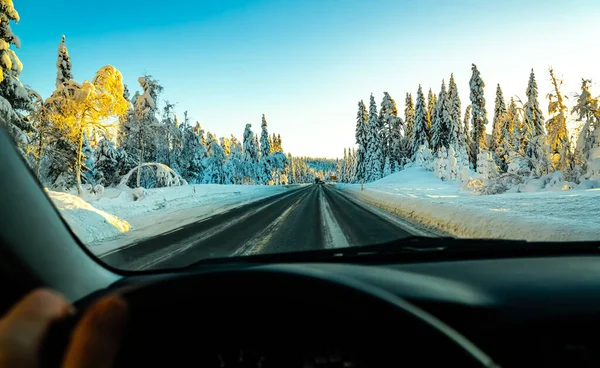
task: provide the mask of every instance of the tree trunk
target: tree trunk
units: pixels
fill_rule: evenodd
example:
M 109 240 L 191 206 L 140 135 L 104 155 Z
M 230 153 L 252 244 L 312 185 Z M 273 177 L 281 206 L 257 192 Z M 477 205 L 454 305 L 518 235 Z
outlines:
M 42 158 L 43 152 L 43 141 L 44 137 L 43 133 L 43 129 L 40 129 L 39 143 L 38 150 L 38 158 L 36 170 L 36 174 L 37 178 L 41 181 L 40 173 L 41 169 Z
M 83 133 L 83 128 L 80 128 L 79 137 L 78 152 L 77 156 L 76 169 L 75 173 L 76 175 L 76 183 L 78 194 L 81 197 L 83 191 L 81 185 L 81 161 L 82 155 Z

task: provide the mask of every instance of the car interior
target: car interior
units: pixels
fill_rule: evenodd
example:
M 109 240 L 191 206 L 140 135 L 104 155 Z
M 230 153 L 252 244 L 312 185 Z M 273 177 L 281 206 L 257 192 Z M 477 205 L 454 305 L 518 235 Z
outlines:
M 54 325 L 45 339 L 41 353 L 44 366 L 58 366 L 73 327 L 85 307 L 105 294 L 123 294 L 130 307 L 130 318 L 116 366 L 283 367 L 335 366 L 340 367 L 436 366 L 485 367 L 600 367 L 600 259 L 598 243 L 548 244 L 539 247 L 519 241 L 503 247 L 488 246 L 491 241 L 432 238 L 427 241 L 438 249 L 450 244 L 469 244 L 461 250 L 398 252 L 310 252 L 210 260 L 182 269 L 136 272 L 119 270 L 102 263 L 74 236 L 20 156 L 4 129 L 0 129 L 0 277 L 3 291 L 0 295 L 2 313 L 34 287 L 45 286 L 58 290 L 75 303 L 79 314 Z

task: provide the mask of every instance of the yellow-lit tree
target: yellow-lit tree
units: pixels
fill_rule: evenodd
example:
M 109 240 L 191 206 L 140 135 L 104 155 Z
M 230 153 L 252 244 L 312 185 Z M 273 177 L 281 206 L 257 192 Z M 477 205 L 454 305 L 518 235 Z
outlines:
M 124 88 L 122 74 L 115 68 L 109 65 L 98 71 L 91 83 L 87 80 L 82 84 L 72 81 L 65 82 L 44 102 L 48 109 L 48 119 L 53 122 L 56 128 L 64 131 L 69 141 L 77 146 L 77 156 L 74 169 L 75 181 L 79 195 L 82 195 L 81 179 L 82 157 L 82 148 L 84 132 L 91 136 L 100 131 L 110 138 L 118 131 L 118 119 L 114 118 L 127 113 L 128 105 L 123 96 Z

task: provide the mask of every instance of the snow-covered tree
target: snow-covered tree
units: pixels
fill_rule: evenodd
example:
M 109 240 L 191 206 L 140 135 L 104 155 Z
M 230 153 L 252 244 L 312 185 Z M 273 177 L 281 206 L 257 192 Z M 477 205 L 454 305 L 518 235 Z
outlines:
M 548 112 L 550 118 L 546 123 L 546 127 L 548 134 L 547 138 L 548 142 L 550 159 L 552 166 L 555 170 L 562 170 L 571 167 L 571 147 L 566 124 L 567 120 L 568 109 L 564 101 L 565 97 L 561 92 L 562 80 L 557 79 L 552 68 L 550 68 L 549 72 L 554 90 L 546 95 L 549 101 Z
M 503 137 L 503 131 L 505 119 L 505 115 L 507 111 L 502 91 L 500 84 L 497 84 L 495 103 L 494 115 L 492 125 L 493 126 L 491 143 L 490 148 L 490 152 L 495 152 L 496 149 L 501 146 L 500 144 Z
M 64 83 L 74 79 L 71 69 L 72 69 L 72 65 L 66 44 L 66 38 L 63 34 L 62 40 L 58 48 L 58 56 L 56 64 L 57 69 L 56 84 L 57 89 Z
M 158 105 L 158 97 L 163 90 L 163 88 L 150 74 L 137 79 L 143 90 L 142 94 L 136 93 L 134 96 L 133 111 L 130 117 L 122 126 L 123 131 L 121 144 L 126 150 L 131 157 L 136 157 L 138 166 L 136 183 L 137 187 L 141 187 L 142 173 L 142 168 L 147 156 L 152 159 L 155 157 L 156 134 L 159 128 L 159 122 L 156 116 Z
M 218 141 L 213 133 L 207 133 L 207 143 L 211 148 L 211 154 L 203 160 L 202 166 L 204 167 L 203 178 L 203 184 L 223 184 L 225 181 L 225 175 L 224 166 L 226 158 L 223 150 Z
M 11 30 L 10 22 L 18 22 L 20 18 L 11 1 L 5 0 L 0 3 L 0 119 L 7 127 L 7 129 L 23 155 L 25 154 L 29 140 L 27 133 L 31 131 L 32 127 L 28 120 L 24 115 L 25 112 L 30 112 L 33 108 L 28 91 L 19 80 L 23 66 L 16 54 L 10 47 L 13 45 L 17 48 L 21 48 L 19 39 Z
M 384 92 L 384 96 L 381 107 L 379 119 L 382 130 L 381 134 L 383 147 L 383 157 L 389 157 L 392 164 L 391 168 L 394 169 L 394 163 L 400 160 L 402 152 L 402 136 L 403 122 L 399 116 L 395 100 L 390 96 L 388 92 Z
M 94 151 L 95 166 L 100 175 L 103 179 L 103 186 L 117 185 L 119 181 L 119 177 L 127 172 L 127 164 L 130 159 L 125 151 L 120 149 L 115 146 L 112 140 L 104 138 L 99 141 L 98 145 Z M 135 165 L 131 165 L 132 168 Z
M 421 85 L 419 85 L 416 101 L 415 114 L 415 118 L 412 137 L 411 140 L 412 145 L 411 150 L 411 154 L 413 157 L 419 151 L 421 146 L 425 146 L 429 150 L 428 132 L 427 128 L 428 122 L 428 115 L 424 97 Z
M 538 88 L 533 70 L 532 68 L 526 92 L 527 100 L 524 107 L 525 115 L 525 123 L 529 132 L 531 137 L 534 137 L 545 134 L 544 127 L 544 118 L 538 100 Z
M 366 181 L 371 182 L 379 179 L 382 177 L 383 163 L 383 143 L 381 140 L 381 122 L 380 122 L 377 110 L 377 105 L 373 96 L 372 93 L 370 97 L 369 118 L 367 125 L 366 175 Z
M 96 163 L 95 159 L 94 152 L 90 144 L 86 134 L 84 132 L 83 136 L 82 149 L 82 159 L 83 163 L 82 168 L 82 174 L 83 182 L 90 185 L 94 186 L 102 183 L 102 176 L 98 171 L 96 167 Z
M 526 148 L 526 155 L 529 159 L 535 174 L 538 175 L 543 175 L 548 173 L 550 163 L 547 159 L 547 142 L 544 127 L 544 118 L 539 105 L 538 96 L 538 89 L 534 73 L 532 68 L 529 80 L 528 86 L 526 90 L 527 100 L 524 106 L 524 123 L 525 135 L 527 143 Z
M 433 92 L 431 88 L 430 88 L 428 93 L 427 100 L 427 131 L 429 139 L 430 141 L 432 133 L 432 128 L 433 120 L 435 109 L 437 102 L 437 97 Z
M 176 166 L 177 158 L 181 147 L 179 147 L 182 140 L 182 131 L 179 126 L 177 118 L 175 114 L 175 104 L 165 101 L 161 120 L 159 124 L 156 128 L 155 155 L 155 160 L 170 167 Z
M 259 147 L 258 147 L 255 134 L 251 131 L 251 124 L 247 124 L 244 132 L 243 139 L 244 166 L 244 171 L 245 183 L 255 183 L 257 176 L 256 169 L 259 159 Z
M 443 147 L 449 147 L 452 124 L 450 113 L 450 104 L 447 95 L 446 86 L 443 80 L 438 99 L 435 106 L 432 124 L 431 143 L 431 147 L 434 152 L 437 151 Z
M 182 147 L 177 159 L 178 163 L 177 165 L 180 175 L 189 183 L 201 183 L 204 177 L 204 161 L 209 156 L 206 148 L 202 143 L 199 136 L 190 125 L 185 124 L 183 127 L 182 142 Z
M 465 111 L 463 122 L 463 129 L 465 142 L 466 152 L 468 156 L 471 168 L 475 168 L 475 162 L 476 160 L 474 156 L 473 151 L 474 150 L 473 145 L 472 132 L 470 124 L 471 116 L 472 105 L 468 105 Z
M 81 180 L 81 169 L 83 165 L 83 156 L 82 152 L 84 133 L 92 135 L 99 131 L 108 136 L 114 135 L 116 126 L 106 122 L 106 118 L 119 116 L 127 112 L 127 104 L 123 97 L 123 86 L 121 73 L 112 66 L 106 66 L 99 70 L 91 83 L 86 81 L 81 85 L 72 81 L 66 82 L 59 87 L 46 102 L 51 107 L 50 119 L 60 129 L 64 130 L 68 140 L 76 145 L 77 149 L 75 168 L 75 182 L 79 194 L 82 195 Z
M 470 81 L 470 98 L 472 109 L 472 126 L 473 124 L 472 136 L 473 144 L 472 149 L 473 153 L 472 154 L 475 159 L 474 165 L 477 167 L 477 158 L 480 152 L 487 149 L 487 142 L 486 127 L 488 123 L 485 97 L 484 92 L 485 84 L 475 64 L 472 64 L 472 75 Z
M 456 147 L 460 145 L 464 145 L 465 141 L 463 133 L 461 117 L 461 103 L 460 98 L 458 92 L 458 88 L 455 82 L 454 77 L 452 72 L 450 79 L 448 93 L 447 95 L 449 107 L 450 120 L 451 124 L 450 129 L 449 144 Z
M 405 100 L 405 108 L 404 112 L 405 120 L 405 146 L 407 151 L 411 151 L 412 147 L 411 143 L 413 132 L 415 117 L 415 109 L 411 93 L 407 93 Z M 409 156 L 413 153 L 409 152 Z
M 355 134 L 356 144 L 358 144 L 358 148 L 356 160 L 355 182 L 359 182 L 366 179 L 367 149 L 367 123 L 369 119 L 369 114 L 363 101 L 361 100 L 358 104 L 358 110 Z
M 582 79 L 581 92 L 578 96 L 576 103 L 571 112 L 576 115 L 576 120 L 582 124 L 576 146 L 576 161 L 583 169 L 588 171 L 591 176 L 600 175 L 600 105 L 599 98 L 594 98 L 590 92 L 591 80 Z
M 390 158 L 386 156 L 385 160 L 383 172 L 383 177 L 385 177 L 391 175 L 392 171 L 392 167 L 390 162 Z

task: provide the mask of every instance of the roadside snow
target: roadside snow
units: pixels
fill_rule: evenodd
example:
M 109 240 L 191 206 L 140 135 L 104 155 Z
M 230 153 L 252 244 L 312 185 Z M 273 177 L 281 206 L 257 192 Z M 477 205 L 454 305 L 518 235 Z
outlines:
M 142 239 L 160 234 L 217 214 L 288 190 L 289 186 L 261 186 L 204 184 L 144 190 L 134 189 L 123 186 L 115 188 L 107 188 L 99 195 L 87 194 L 84 200 L 75 195 L 62 192 L 47 191 L 49 195 L 73 231 L 88 248 L 97 255 L 102 255 Z
M 461 189 L 459 181 L 441 181 L 431 172 L 419 167 L 404 170 L 372 183 L 365 184 L 363 192 L 359 185 L 347 184 L 337 184 L 338 188 L 351 193 L 359 199 L 405 218 L 418 222 L 432 229 L 445 232 L 456 237 L 516 239 L 532 241 L 571 241 L 600 240 L 600 189 L 577 189 L 561 191 L 549 191 L 522 193 L 507 193 L 496 195 L 475 195 Z

